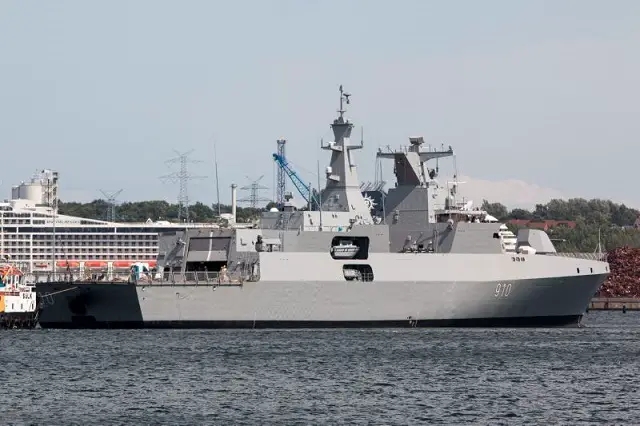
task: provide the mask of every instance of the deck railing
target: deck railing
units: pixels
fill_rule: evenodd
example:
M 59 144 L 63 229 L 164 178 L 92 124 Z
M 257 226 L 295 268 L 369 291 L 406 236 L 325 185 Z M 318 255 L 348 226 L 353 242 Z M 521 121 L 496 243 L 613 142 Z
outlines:
M 607 253 L 590 253 L 568 252 L 559 252 L 555 253 L 547 253 L 544 255 L 551 256 L 555 256 L 575 258 L 582 259 L 590 260 L 607 261 Z
M 132 274 L 124 271 L 122 272 L 116 272 L 100 274 L 56 273 L 55 276 L 51 273 L 36 273 L 30 274 L 26 277 L 28 282 L 40 283 L 45 282 L 90 282 L 100 283 L 102 282 L 145 285 L 204 285 L 227 286 L 237 286 L 241 285 L 246 281 L 250 281 L 252 277 L 242 277 L 231 275 L 224 275 L 217 272 L 195 271 L 175 273 L 176 272 L 165 272 L 161 273 L 144 275 L 139 278 Z

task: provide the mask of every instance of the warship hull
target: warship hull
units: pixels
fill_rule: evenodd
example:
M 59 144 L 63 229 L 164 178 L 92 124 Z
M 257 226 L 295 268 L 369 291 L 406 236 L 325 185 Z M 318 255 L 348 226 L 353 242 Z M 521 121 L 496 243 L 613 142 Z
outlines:
M 377 157 L 393 159 L 397 182 L 382 200 L 384 217 L 371 215 L 372 204 L 363 197 L 353 153 L 364 146 L 349 143 L 354 124 L 343 115 L 350 96 L 340 85 L 340 115 L 332 121 L 333 141 L 320 146 L 332 156 L 326 171 L 326 185 L 315 199 L 310 188 L 301 183 L 282 155 L 273 154 L 280 167 L 293 179 L 306 201 L 315 201 L 317 209 L 297 210 L 283 200 L 281 208 L 262 213 L 259 226 L 237 227 L 231 222 L 228 229 L 196 229 L 164 233 L 160 238 L 156 273 L 135 267 L 129 278 L 136 283 L 98 282 L 41 283 L 35 288 L 44 302 L 39 324 L 44 328 L 183 328 L 231 328 L 484 326 L 561 326 L 578 324 L 590 301 L 610 271 L 607 263 L 594 256 L 572 256 L 558 254 L 547 234 L 540 230 L 520 230 L 508 245 L 516 251 L 509 253 L 503 233 L 507 226 L 493 223 L 487 212 L 456 203 L 455 188 L 436 183 L 437 169 L 426 170 L 424 162 L 454 155 L 452 150 L 420 151 L 424 138 L 410 138 L 411 147 L 397 151 L 377 153 Z M 200 275 L 214 271 L 219 285 L 200 280 Z M 235 220 L 236 186 L 232 184 L 232 216 Z M 152 277 L 157 282 L 144 284 L 139 279 Z
M 606 274 L 509 281 L 461 282 L 434 281 L 415 282 L 246 282 L 242 285 L 133 284 L 123 283 L 40 283 L 36 290 L 43 298 L 45 306 L 39 320 L 41 328 L 322 328 L 345 327 L 545 327 L 578 325 L 593 295 L 606 278 Z

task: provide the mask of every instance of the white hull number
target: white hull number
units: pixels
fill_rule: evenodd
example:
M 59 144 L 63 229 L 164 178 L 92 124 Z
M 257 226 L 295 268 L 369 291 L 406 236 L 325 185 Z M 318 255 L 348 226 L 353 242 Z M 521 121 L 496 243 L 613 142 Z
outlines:
M 511 292 L 512 288 L 512 284 L 510 283 L 498 283 L 495 290 L 494 296 L 497 298 L 504 298 L 508 297 Z

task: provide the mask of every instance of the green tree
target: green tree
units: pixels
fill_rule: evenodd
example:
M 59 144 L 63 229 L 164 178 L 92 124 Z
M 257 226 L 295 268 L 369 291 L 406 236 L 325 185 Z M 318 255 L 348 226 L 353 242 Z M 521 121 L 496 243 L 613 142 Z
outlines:
M 492 216 L 499 220 L 507 219 L 509 212 L 506 206 L 498 202 L 491 203 L 485 199 L 482 204 L 481 209 L 485 211 Z

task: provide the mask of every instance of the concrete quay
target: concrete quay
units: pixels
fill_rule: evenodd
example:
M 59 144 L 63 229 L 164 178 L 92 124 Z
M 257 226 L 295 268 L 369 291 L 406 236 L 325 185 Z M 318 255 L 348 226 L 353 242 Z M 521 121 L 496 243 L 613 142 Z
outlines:
M 640 298 L 593 298 L 589 306 L 588 310 L 616 311 L 620 311 L 624 310 L 631 311 L 640 311 Z

